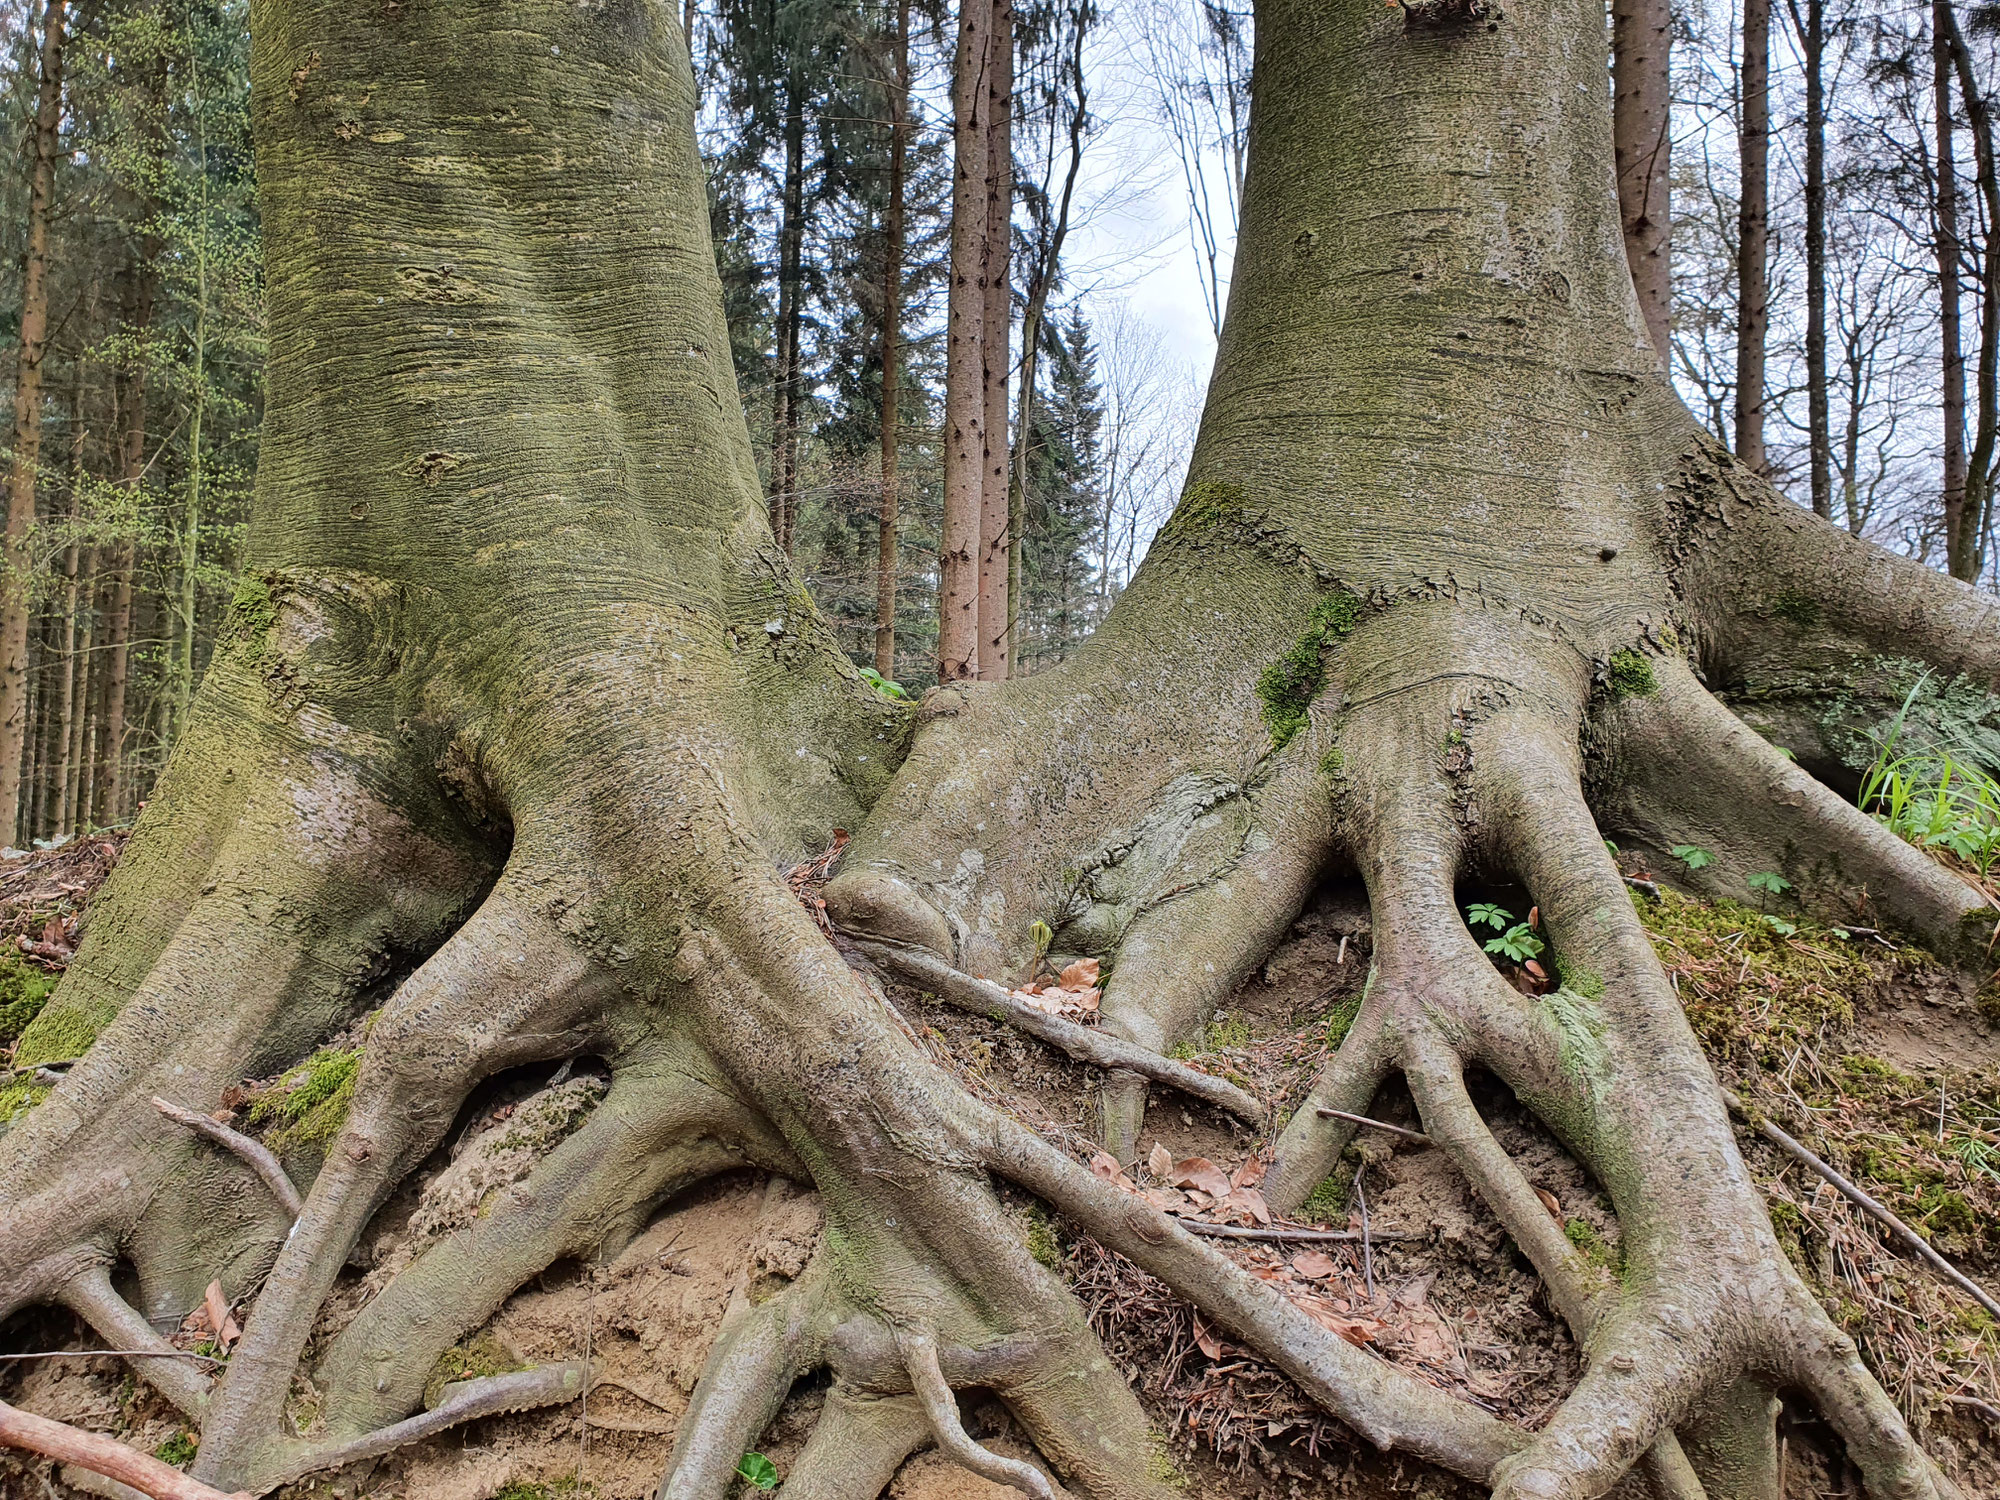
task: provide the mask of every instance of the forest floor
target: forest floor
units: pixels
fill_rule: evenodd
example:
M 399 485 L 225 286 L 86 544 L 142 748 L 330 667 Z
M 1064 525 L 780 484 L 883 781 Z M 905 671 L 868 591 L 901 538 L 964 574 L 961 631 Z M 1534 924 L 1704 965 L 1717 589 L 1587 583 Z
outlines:
M 1916 951 L 1772 912 L 1692 899 L 1626 856 L 1628 872 L 1653 879 L 1633 897 L 1724 1082 L 1879 1198 L 1976 1279 L 2000 1284 L 2000 1025 L 1966 981 Z M 600 1378 L 575 1405 L 478 1422 L 393 1456 L 292 1487 L 293 1500 L 634 1500 L 652 1495 L 724 1307 L 736 1286 L 796 1276 L 820 1232 L 815 1198 L 744 1175 L 716 1180 L 666 1205 L 638 1240 L 599 1265 L 563 1264 L 538 1277 L 441 1365 L 433 1383 L 557 1359 L 593 1358 Z M 1439 1150 L 1385 1131 L 1365 1130 L 1296 1222 L 1366 1236 L 1340 1243 L 1217 1242 L 1339 1336 L 1529 1427 L 1547 1420 L 1578 1376 L 1578 1353 L 1522 1260 Z M 1110 1351 L 1169 1437 L 1192 1494 L 1226 1500 L 1474 1496 L 1475 1488 L 1412 1461 L 1380 1458 L 1257 1359 L 1221 1338 L 1153 1279 L 1022 1199 L 1017 1218 L 1029 1248 L 1073 1283 Z M 2000 1495 L 2000 1325 L 1935 1277 L 1820 1179 L 1744 1130 L 1744 1149 L 1795 1261 L 1967 1495 Z M 1139 1162 L 1117 1164 L 1093 1150 L 1093 1074 L 1017 1033 L 892 984 L 887 992 L 938 1061 L 972 1088 L 1157 1206 L 1214 1224 L 1267 1229 L 1255 1140 L 1240 1123 L 1155 1088 Z M 526 1172 L 598 1102 L 604 1079 L 542 1067 L 494 1079 L 469 1101 L 451 1140 L 381 1213 L 344 1275 L 316 1337 L 330 1338 L 396 1270 Z M 1368 911 L 1358 885 L 1324 887 L 1277 951 L 1183 1056 L 1254 1091 L 1282 1118 L 1353 1016 L 1370 960 Z M 117 856 L 117 838 L 95 838 L 0 867 L 0 957 L 0 1049 L 17 1033 L 76 938 L 76 917 Z M 194 1434 L 116 1360 L 78 1356 L 0 1363 L 0 1398 L 185 1462 Z M 360 1034 L 353 1029 L 286 1076 L 247 1081 L 224 1101 L 239 1127 L 262 1133 L 303 1184 L 338 1124 Z M 1494 1079 L 1473 1079 L 1482 1110 L 1580 1249 L 1616 1270 L 1617 1226 L 1594 1182 Z M 1822 1424 L 1789 1405 L 1782 1420 L 1788 1500 L 1861 1494 Z M 908 1461 L 888 1492 L 897 1500 L 999 1500 L 1010 1493 L 923 1453 Z M 65 1314 L 39 1311 L 0 1326 L 0 1354 L 89 1347 L 85 1331 Z M 762 1450 L 782 1477 L 810 1434 L 823 1387 L 799 1389 Z M 23 1454 L 0 1453 L 0 1498 L 84 1494 Z M 998 1403 L 968 1400 L 968 1428 L 1001 1452 L 1033 1457 Z M 186 1347 L 225 1354 L 232 1321 L 197 1311 L 174 1337 Z M 1395 1084 L 1376 1097 L 1373 1118 L 1417 1129 L 1409 1095 Z M 302 1386 L 292 1415 L 309 1425 L 312 1393 Z M 1524 989 L 1549 982 L 1503 963 Z M 1464 893 L 1506 905 L 1505 891 Z

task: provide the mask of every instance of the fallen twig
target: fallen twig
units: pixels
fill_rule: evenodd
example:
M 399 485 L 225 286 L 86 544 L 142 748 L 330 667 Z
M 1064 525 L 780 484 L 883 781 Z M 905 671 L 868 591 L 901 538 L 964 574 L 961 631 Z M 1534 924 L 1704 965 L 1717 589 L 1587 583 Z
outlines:
M 1104 1032 L 1052 1016 L 1022 1002 L 1003 986 L 961 972 L 933 954 L 918 949 L 869 941 L 857 941 L 855 947 L 907 977 L 932 989 L 944 1002 L 969 1013 L 1005 1022 L 1081 1062 L 1106 1069 L 1128 1071 L 1197 1098 L 1260 1128 L 1265 1122 L 1265 1109 L 1237 1086 Z
M 1946 1280 L 1959 1287 L 1995 1316 L 2000 1318 L 2000 1304 L 1985 1289 L 1968 1277 L 1896 1215 L 1773 1122 L 1750 1109 L 1738 1095 L 1725 1090 L 1727 1105 L 1768 1140 L 1794 1159 L 1816 1173 L 1883 1226 L 1891 1230 Z
M 1661 888 L 1656 881 L 1626 874 L 1623 878 L 1625 884 L 1632 888 L 1637 890 L 1656 900 L 1661 898 Z
M 0 1401 L 0 1442 L 64 1462 L 123 1483 L 156 1500 L 251 1500 L 247 1491 L 228 1495 L 194 1479 L 155 1458 L 104 1436 L 19 1410 Z
M 1423 1144 L 1432 1144 L 1431 1138 L 1425 1133 L 1345 1111 L 1326 1107 L 1320 1107 L 1315 1111 L 1320 1118 L 1339 1118 L 1353 1123 L 1389 1133 Z
M 1348 1230 L 1321 1230 L 1276 1226 L 1268 1228 L 1219 1224 L 1178 1216 L 1177 1221 L 1182 1228 L 1201 1236 L 1273 1242 L 1358 1243 L 1364 1238 L 1360 1232 Z M 1389 1232 L 1371 1231 L 1369 1238 L 1374 1243 L 1421 1241 L 1429 1236 L 1420 1232 Z
M 304 1209 L 302 1197 L 273 1153 L 256 1141 L 206 1116 L 153 1096 L 151 1103 L 165 1117 L 201 1135 L 237 1155 L 266 1185 L 295 1222 Z

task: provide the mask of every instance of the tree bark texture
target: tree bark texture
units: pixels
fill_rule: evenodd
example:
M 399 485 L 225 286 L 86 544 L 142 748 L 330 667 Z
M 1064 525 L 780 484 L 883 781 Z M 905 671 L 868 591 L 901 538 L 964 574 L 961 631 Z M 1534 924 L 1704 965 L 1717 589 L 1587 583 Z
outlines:
M 136 1369 L 202 1427 L 198 1479 L 257 1491 L 497 1412 L 576 1399 L 592 1372 L 571 1362 L 460 1383 L 422 1409 L 437 1359 L 555 1261 L 616 1252 L 674 1192 L 748 1165 L 817 1191 L 828 1232 L 798 1278 L 726 1319 L 676 1440 L 664 1500 L 720 1500 L 796 1380 L 830 1370 L 820 1427 L 786 1480 L 791 1500 L 874 1496 L 921 1441 L 1008 1483 L 1033 1481 L 965 1436 L 950 1390 L 995 1393 L 1072 1491 L 1099 1500 L 1168 1500 L 1148 1419 L 1060 1278 L 1036 1262 L 996 1188 L 1011 1184 L 1158 1278 L 1364 1438 L 1520 1500 L 1589 1500 L 1640 1466 L 1659 1494 L 1691 1500 L 1718 1451 L 1775 1459 L 1772 1390 L 1813 1402 L 1877 1495 L 1938 1500 L 1952 1493 L 1786 1259 L 1737 1151 L 1720 1094 L 1602 841 L 1691 835 L 1715 851 L 1713 890 L 1777 869 L 1831 910 L 1858 891 L 1938 954 L 1979 961 L 1999 913 L 1776 752 L 1714 694 L 1869 692 L 1854 664 L 1894 652 L 1991 694 L 2000 681 L 2000 605 L 1793 508 L 1704 434 L 1668 387 L 1620 248 L 1601 12 L 1583 0 L 1532 11 L 1262 3 L 1242 251 L 1185 496 L 1102 630 L 1062 667 L 1009 682 L 948 681 L 913 710 L 874 693 L 838 651 L 771 532 L 732 373 L 693 126 L 695 93 L 674 11 L 642 0 L 449 0 L 391 11 L 318 0 L 256 0 L 251 69 L 270 287 L 269 387 L 246 586 L 192 718 L 60 988 L 21 1038 L 16 1065 L 73 1064 L 0 1138 L 0 1309 L 61 1302 L 113 1336 L 186 1313 L 212 1278 L 256 1298 L 219 1384 Z M 1517 1429 L 1332 1336 L 1223 1255 L 954 1082 L 825 938 L 779 874 L 855 828 L 827 906 L 855 936 L 967 974 L 1018 972 L 1045 920 L 1062 950 L 1112 958 L 1105 1029 L 1128 1047 L 1164 1053 L 1271 951 L 1324 871 L 1359 871 L 1374 904 L 1374 982 L 1347 1039 L 1275 1141 L 1267 1194 L 1293 1207 L 1329 1172 L 1376 1085 L 1400 1072 L 1436 1140 L 1542 1276 L 1590 1363 L 1546 1425 Z M 337 1335 L 315 1342 L 323 1305 L 374 1216 L 494 1074 L 585 1056 L 609 1066 L 605 1101 L 505 1200 L 401 1270 Z M 371 1014 L 346 1110 L 325 1149 L 283 1164 L 305 1195 L 297 1221 L 240 1159 L 161 1117 L 154 1094 L 199 1113 Z M 1468 1066 L 1498 1074 L 1601 1183 L 1620 1220 L 1627 1272 L 1613 1280 L 1575 1253 L 1463 1088 Z M 1466 876 L 1515 878 L 1539 904 L 1565 988 L 1533 1001 L 1503 982 L 1456 910 Z M 1101 1102 L 1108 1145 L 1134 1140 L 1146 1092 L 1114 1071 Z M 299 1436 L 284 1411 L 309 1346 L 321 1423 Z
M 1013 615 L 1011 592 L 1013 522 L 1009 481 L 1009 381 L 1012 368 L 1012 289 L 1014 12 L 1012 0 L 991 0 L 986 116 L 988 160 L 984 256 L 986 268 L 981 383 L 983 408 L 978 587 L 978 679 L 992 682 L 1010 676 Z
M 1739 73 L 1740 144 L 1740 187 L 1737 292 L 1737 346 L 1734 452 L 1746 467 L 1759 474 L 1766 472 L 1765 428 L 1766 346 L 1769 323 L 1768 227 L 1769 223 L 1769 84 L 1770 0 L 1745 0 L 1742 27 L 1742 57 Z
M 793 66 L 787 76 L 781 221 L 779 235 L 779 304 L 777 318 L 771 466 L 771 510 L 773 531 L 780 547 L 789 554 L 795 545 L 794 531 L 798 506 L 798 441 L 803 311 L 803 255 L 805 224 L 805 70 Z
M 970 0 L 961 6 L 953 75 L 954 157 L 947 324 L 943 518 L 939 562 L 939 681 L 950 682 L 974 679 L 979 673 L 980 579 L 986 451 L 985 342 L 991 264 L 987 214 L 991 190 L 990 91 L 992 0 Z
M 1805 0 L 1805 13 L 1800 28 L 1805 78 L 1805 157 L 1806 345 L 1810 495 L 1814 513 L 1829 520 L 1833 516 L 1832 455 L 1827 352 L 1827 271 L 1826 100 L 1824 82 L 1825 27 L 1824 0 Z
M 898 551 L 901 350 L 906 222 L 905 183 L 910 79 L 908 0 L 896 0 L 888 93 L 890 117 L 889 187 L 884 229 L 884 277 L 882 327 L 881 488 L 878 533 L 878 580 L 875 637 L 875 663 L 878 674 L 893 681 L 896 677 L 895 648 Z
M 1669 360 L 1671 333 L 1670 69 L 1672 16 L 1670 0 L 1613 0 L 1611 8 L 1615 164 L 1625 252 L 1649 334 L 1663 365 Z

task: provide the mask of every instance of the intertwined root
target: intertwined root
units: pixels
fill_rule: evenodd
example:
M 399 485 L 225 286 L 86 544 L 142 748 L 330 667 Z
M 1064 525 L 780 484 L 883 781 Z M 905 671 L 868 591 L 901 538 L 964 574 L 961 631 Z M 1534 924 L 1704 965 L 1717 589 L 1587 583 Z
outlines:
M 1717 1088 L 1653 955 L 1580 789 L 1579 723 L 1601 728 L 1600 802 L 1657 842 L 1718 799 L 1735 814 L 1713 837 L 1725 878 L 1762 866 L 1796 827 L 1801 889 L 1830 903 L 1861 882 L 1879 907 L 1938 943 L 1965 932 L 1980 903 L 1743 731 L 1672 656 L 1655 656 L 1652 695 L 1594 700 L 1589 664 L 1438 603 L 1398 606 L 1435 629 L 1421 647 L 1358 635 L 1325 694 L 1348 709 L 1275 752 L 1261 730 L 1228 733 L 1113 787 L 1006 869 L 963 861 L 940 882 L 876 831 L 829 895 L 833 909 L 953 984 L 961 966 L 1010 982 L 1029 918 L 1062 917 L 1058 944 L 1116 943 L 1104 1061 L 1202 1090 L 1156 1054 L 1189 1030 L 1265 951 L 1329 861 L 1352 858 L 1374 902 L 1374 971 L 1350 1035 L 1278 1140 L 1265 1195 L 1292 1207 L 1329 1171 L 1351 1128 L 1318 1107 L 1361 1113 L 1388 1074 L 1406 1078 L 1425 1124 L 1537 1269 L 1590 1359 L 1586 1376 L 1541 1433 L 1517 1431 L 1332 1337 L 1213 1248 L 958 1088 L 922 1055 L 899 1017 L 822 940 L 699 755 L 627 745 L 628 793 L 604 806 L 549 793 L 486 808 L 512 832 L 506 865 L 456 926 L 441 916 L 487 880 L 475 837 L 416 837 L 382 797 L 364 797 L 369 838 L 329 845 L 279 740 L 233 757 L 275 779 L 213 813 L 238 827 L 209 841 L 210 874 L 167 892 L 157 958 L 61 1088 L 4 1145 L 0 1282 L 8 1303 L 63 1301 L 122 1349 L 159 1344 L 146 1317 L 184 1311 L 211 1277 L 256 1294 L 242 1343 L 219 1387 L 186 1362 L 134 1362 L 203 1432 L 201 1475 L 256 1486 L 367 1457 L 482 1415 L 572 1399 L 592 1373 L 576 1363 L 465 1382 L 418 1411 L 437 1359 L 549 1264 L 616 1253 L 660 1201 L 709 1175 L 749 1165 L 818 1191 L 830 1230 L 806 1273 L 770 1300 L 733 1302 L 662 1483 L 675 1500 L 718 1495 L 797 1380 L 822 1367 L 834 1376 L 823 1419 L 788 1484 L 802 1497 L 871 1494 L 924 1442 L 1031 1495 L 1051 1482 L 967 1437 L 949 1392 L 976 1386 L 1001 1398 L 1071 1490 L 1121 1500 L 1163 1496 L 1148 1421 L 1059 1281 L 1030 1257 L 993 1184 L 1010 1182 L 1169 1285 L 1363 1436 L 1521 1497 L 1586 1500 L 1637 1468 L 1662 1500 L 1752 1492 L 1769 1474 L 1773 1390 L 1814 1399 L 1881 1497 L 1928 1500 L 1949 1494 L 1866 1369 L 1785 1262 L 1736 1151 Z M 444 1138 L 474 1089 L 498 1072 L 588 1055 L 611 1070 L 603 1102 L 484 1215 L 427 1247 L 341 1329 L 321 1322 L 339 1270 L 390 1193 Z M 203 1109 L 237 1076 L 281 1068 L 362 1007 L 403 946 L 429 954 L 380 1000 L 343 1124 L 295 1216 L 217 1133 L 171 1122 L 150 1100 Z M 1617 1281 L 1579 1256 L 1480 1116 L 1463 1082 L 1474 1066 L 1501 1077 L 1599 1179 L 1620 1217 L 1627 1271 Z M 1459 918 L 1456 884 L 1475 871 L 1512 877 L 1533 893 L 1562 988 L 1533 999 L 1504 983 Z M 254 853 L 294 902 L 331 915 L 285 922 L 248 901 Z M 1108 1138 L 1136 1141 L 1144 1092 L 1113 1077 Z M 316 1419 L 298 1431 L 286 1408 L 317 1328 Z M 201 1226 L 152 1205 L 188 1192 L 244 1206 Z M 370 904 L 352 891 L 394 833 L 400 878 Z M 80 1179 L 56 1167 L 68 1152 L 96 1177 L 83 1220 L 48 1212 Z M 991 728 L 975 703 L 940 731 L 945 762 Z M 1098 700 L 1090 731 L 1144 709 L 1144 685 Z M 1255 741 L 1228 778 L 1201 778 L 1187 764 Z M 995 784 L 980 774 L 954 792 L 971 815 Z M 138 1272 L 139 1306 L 113 1290 L 118 1258 Z M 1366 692 L 1389 660 L 1405 686 Z

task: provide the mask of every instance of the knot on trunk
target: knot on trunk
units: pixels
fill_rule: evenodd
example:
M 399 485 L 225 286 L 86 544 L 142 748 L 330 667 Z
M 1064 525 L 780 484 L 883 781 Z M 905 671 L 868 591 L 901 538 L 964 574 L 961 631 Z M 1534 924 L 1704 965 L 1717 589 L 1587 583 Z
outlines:
M 1491 0 L 1397 0 L 1405 14 L 1406 30 L 1411 32 L 1467 29 L 1481 23 L 1497 23 L 1501 14 L 1498 4 Z

